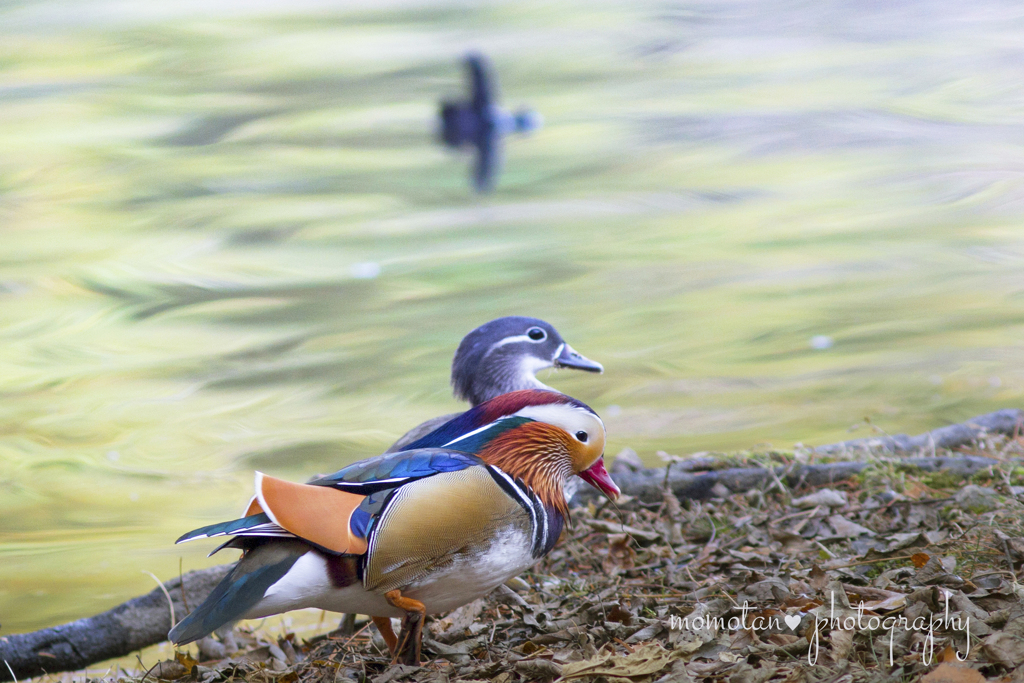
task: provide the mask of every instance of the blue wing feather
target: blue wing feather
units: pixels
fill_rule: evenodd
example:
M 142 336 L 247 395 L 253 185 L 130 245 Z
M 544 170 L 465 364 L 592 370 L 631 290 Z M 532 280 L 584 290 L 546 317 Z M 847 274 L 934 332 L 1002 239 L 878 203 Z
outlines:
M 477 406 L 460 414 L 431 432 L 406 446 L 403 452 L 426 448 L 442 448 L 453 440 L 485 425 L 488 421 L 485 416 L 484 408 Z M 471 449 L 459 449 L 473 452 Z
M 391 453 L 361 461 L 342 469 L 335 473 L 310 482 L 314 485 L 331 486 L 354 493 L 368 494 L 375 491 L 391 489 L 413 480 L 431 476 L 441 473 L 460 470 L 483 463 L 479 458 L 469 453 L 435 448 L 425 448 Z
M 502 433 L 532 420 L 521 416 L 507 416 L 487 423 L 482 406 L 478 406 L 456 417 L 420 439 L 408 445 L 405 450 L 410 451 L 417 449 L 448 447 L 467 453 L 477 453 L 489 442 Z
M 352 514 L 349 526 L 353 533 L 357 536 L 364 539 L 367 537 L 368 532 L 373 515 L 369 512 L 358 507 Z

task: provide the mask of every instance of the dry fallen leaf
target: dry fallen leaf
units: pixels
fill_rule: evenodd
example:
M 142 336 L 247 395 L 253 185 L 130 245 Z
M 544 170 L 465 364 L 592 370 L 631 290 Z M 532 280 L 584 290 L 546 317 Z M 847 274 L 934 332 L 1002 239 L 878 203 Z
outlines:
M 667 650 L 658 643 L 649 643 L 636 648 L 632 653 L 622 656 L 605 652 L 587 660 L 567 664 L 563 667 L 560 681 L 592 676 L 603 676 L 611 683 L 631 683 L 660 672 L 683 654 L 676 650 Z
M 947 663 L 942 663 L 935 669 L 927 674 L 921 679 L 921 683 L 985 683 L 986 679 L 981 673 L 974 669 L 963 666 L 957 666 Z
M 837 536 L 848 538 L 855 538 L 861 536 L 876 536 L 874 531 L 847 519 L 841 515 L 837 514 L 829 517 L 828 522 L 833 528 Z
M 434 633 L 447 635 L 463 631 L 468 628 L 479 619 L 480 614 L 485 607 L 485 603 L 483 599 L 478 599 L 453 611 L 444 618 L 436 621 L 431 625 L 431 629 Z
M 822 489 L 809 495 L 798 498 L 792 499 L 792 505 L 797 508 L 806 509 L 813 508 L 818 506 L 829 507 L 842 507 L 848 505 L 848 498 L 846 492 L 830 489 Z
M 606 574 L 614 575 L 625 569 L 634 568 L 636 554 L 629 544 L 629 537 L 625 534 L 609 534 L 609 548 L 607 554 L 602 562 L 602 567 Z
M 820 593 L 828 584 L 830 580 L 828 575 L 816 562 L 812 567 L 808 576 L 810 585 L 816 592 Z
M 870 601 L 863 603 L 864 609 L 867 611 L 884 613 L 899 609 L 906 605 L 906 596 L 901 594 L 896 594 L 883 599 Z
M 633 614 L 627 610 L 622 608 L 620 604 L 616 603 L 606 612 L 605 617 L 606 621 L 622 623 L 628 625 L 632 623 Z
M 646 544 L 655 542 L 661 536 L 657 532 L 638 528 L 611 521 L 590 519 L 585 522 L 596 531 L 603 531 L 610 534 L 626 534 L 633 537 L 639 542 Z
M 983 641 L 982 648 L 990 660 L 1009 668 L 1014 668 L 1024 661 L 1024 639 L 1009 632 L 999 632 L 990 636 Z
M 771 644 L 777 646 L 783 646 L 788 645 L 800 640 L 800 637 L 794 635 L 779 633 L 775 634 L 771 634 L 766 640 Z
M 855 631 L 850 630 L 834 629 L 829 632 L 829 639 L 832 649 L 832 660 L 838 662 L 847 659 L 853 648 Z
M 164 660 L 156 664 L 149 670 L 149 674 L 153 677 L 165 680 L 176 680 L 185 677 L 190 672 L 181 663 L 175 660 Z

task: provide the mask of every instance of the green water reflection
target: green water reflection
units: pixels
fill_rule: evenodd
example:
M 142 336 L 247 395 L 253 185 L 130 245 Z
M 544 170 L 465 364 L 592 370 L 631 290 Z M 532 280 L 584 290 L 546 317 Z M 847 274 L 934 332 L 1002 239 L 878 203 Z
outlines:
M 127 3 L 18 1 L 0 6 L 0 393 L 0 624 L 8 634 L 91 614 L 153 587 L 144 569 L 165 577 L 207 564 L 208 545 L 172 547 L 178 533 L 237 513 L 249 495 L 253 468 L 297 479 L 380 451 L 411 424 L 457 408 L 446 385 L 450 356 L 463 333 L 492 317 L 516 313 L 548 318 L 579 351 L 607 366 L 603 377 L 564 373 L 547 381 L 589 402 L 607 418 L 611 454 L 628 445 L 653 462 L 656 449 L 678 452 L 835 441 L 866 415 L 886 430 L 914 432 L 1022 401 L 1024 154 L 1024 20 L 1014 3 L 803 3 L 411 4 L 371 10 L 317 3 Z M 546 127 L 532 138 L 512 142 L 498 192 L 484 199 L 468 195 L 464 161 L 437 148 L 431 138 L 435 100 L 459 87 L 458 56 L 473 46 L 486 48 L 500 69 L 507 104 L 530 103 L 545 115 Z M 833 339 L 831 349 L 812 349 L 817 334 Z

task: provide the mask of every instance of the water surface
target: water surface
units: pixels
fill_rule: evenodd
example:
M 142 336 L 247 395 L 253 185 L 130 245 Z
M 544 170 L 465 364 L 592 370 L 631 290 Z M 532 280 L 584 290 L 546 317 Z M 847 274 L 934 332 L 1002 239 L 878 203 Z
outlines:
M 239 513 L 251 489 L 253 468 L 297 480 L 379 452 L 412 424 L 457 408 L 446 382 L 451 353 L 467 330 L 500 314 L 530 314 L 552 321 L 579 351 L 606 364 L 604 377 L 561 373 L 546 380 L 590 403 L 607 418 L 610 454 L 629 445 L 653 463 L 655 451 L 686 452 L 840 441 L 866 417 L 885 431 L 921 431 L 1000 407 L 1022 405 L 1024 309 L 1024 10 L 1013 2 L 839 2 L 403 3 L 152 3 L 23 1 L 0 7 L 0 475 L 0 622 L 4 633 L 25 631 L 96 613 L 153 587 L 144 570 L 165 577 L 229 558 L 204 559 L 209 545 L 172 546 L 180 532 Z M 493 55 L 508 104 L 530 103 L 544 114 L 547 127 L 531 138 L 512 142 L 498 191 L 485 199 L 469 195 L 465 160 L 439 149 L 431 138 L 436 99 L 459 88 L 458 56 L 474 47 Z

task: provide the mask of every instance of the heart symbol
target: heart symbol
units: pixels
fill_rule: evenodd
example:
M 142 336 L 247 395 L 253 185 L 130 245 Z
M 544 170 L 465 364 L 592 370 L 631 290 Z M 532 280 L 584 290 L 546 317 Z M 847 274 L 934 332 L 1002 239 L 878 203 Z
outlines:
M 798 615 L 786 615 L 784 618 L 785 623 L 791 630 L 795 631 L 796 627 L 800 624 L 802 618 Z

